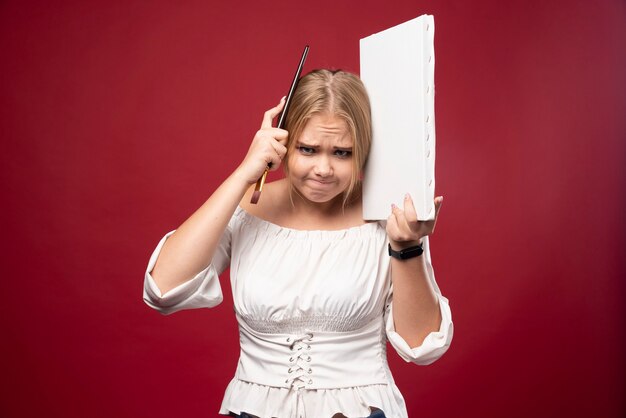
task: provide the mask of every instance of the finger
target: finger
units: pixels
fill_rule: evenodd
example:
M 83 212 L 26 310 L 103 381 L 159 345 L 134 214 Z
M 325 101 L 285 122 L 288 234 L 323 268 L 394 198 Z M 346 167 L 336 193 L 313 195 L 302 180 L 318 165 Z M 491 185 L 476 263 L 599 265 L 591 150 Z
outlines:
M 435 218 L 437 217 L 440 210 L 442 206 L 443 202 L 443 196 L 440 196 L 435 198 L 435 203 L 434 201 L 435 207 Z
M 276 154 L 279 159 L 279 161 L 282 161 L 287 152 L 287 148 L 279 142 L 273 142 L 272 146 Z
M 399 227 L 406 239 L 410 239 L 410 236 L 415 232 L 416 232 L 418 227 L 417 222 L 410 223 L 409 221 L 414 218 L 409 218 L 409 214 L 411 214 L 406 212 L 407 207 L 410 211 L 412 210 L 407 206 L 406 196 L 403 204 L 404 210 L 398 210 L 396 213 L 397 222 Z M 411 207 L 413 202 L 408 202 Z M 413 207 L 412 212 L 414 214 L 415 211 Z M 412 215 L 414 217 L 417 215 Z
M 280 167 L 282 160 L 277 154 L 273 154 L 273 155 L 268 156 L 269 162 L 268 160 L 267 169 L 270 171 L 275 171 Z
M 394 224 L 396 228 L 395 235 L 393 238 L 396 241 L 408 241 L 412 240 L 412 232 L 407 223 L 404 211 L 398 207 L 394 204 L 392 204 L 392 215 L 391 215 L 394 219 Z
M 282 145 L 286 145 L 287 144 L 288 136 L 288 131 L 287 131 L 283 129 L 275 128 L 271 128 L 270 132 L 272 136 L 276 141 Z
M 413 201 L 410 194 L 406 193 L 404 200 L 404 216 L 408 226 L 411 231 L 416 231 L 419 227 L 418 217 L 416 211 Z
M 387 219 L 386 231 L 388 236 L 389 236 L 390 240 L 394 240 L 397 241 L 399 236 L 400 236 L 400 232 L 397 224 L 397 220 L 394 214 L 392 213 Z
M 437 220 L 443 201 L 443 196 L 438 196 L 440 197 L 436 197 L 434 202 L 435 208 L 435 216 L 433 221 L 432 232 L 433 234 L 435 229 Z
M 284 154 L 283 150 L 280 148 L 284 148 L 279 142 L 273 141 L 270 146 L 265 152 L 264 158 L 266 162 L 268 170 L 273 171 L 277 170 L 281 165 Z
M 263 120 L 260 128 L 272 128 L 274 118 L 281 112 L 284 106 L 285 102 L 285 96 L 280 101 L 278 105 L 268 110 L 264 114 Z
M 264 142 L 272 143 L 276 142 L 281 144 L 286 145 L 288 137 L 288 131 L 281 129 L 275 128 L 269 127 L 271 128 L 262 128 L 257 131 L 253 139 L 260 143 L 266 143 Z
M 403 216 L 402 214 L 402 210 L 397 206 L 394 204 L 392 204 L 391 207 L 391 216 L 393 216 L 395 220 L 396 224 L 398 224 L 399 227 Z

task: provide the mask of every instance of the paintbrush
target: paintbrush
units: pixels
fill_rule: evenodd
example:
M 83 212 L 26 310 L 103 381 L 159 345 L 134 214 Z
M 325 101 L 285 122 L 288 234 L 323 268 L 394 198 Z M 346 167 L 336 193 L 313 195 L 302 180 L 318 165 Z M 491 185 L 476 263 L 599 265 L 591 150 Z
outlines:
M 294 93 L 301 74 L 304 63 L 308 54 L 309 46 L 306 44 L 302 56 L 290 88 L 282 111 L 280 115 L 277 127 L 283 130 L 288 110 Z M 271 167 L 271 162 L 262 175 L 256 183 L 254 191 L 251 198 L 251 203 L 256 204 L 258 203 L 268 172 Z

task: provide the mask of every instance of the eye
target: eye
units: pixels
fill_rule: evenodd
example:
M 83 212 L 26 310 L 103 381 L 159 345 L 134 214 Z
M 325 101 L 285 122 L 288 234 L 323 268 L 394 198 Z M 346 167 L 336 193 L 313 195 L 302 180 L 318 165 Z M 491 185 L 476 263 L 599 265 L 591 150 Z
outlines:
M 315 152 L 314 148 L 303 146 L 299 146 L 298 148 L 301 154 L 308 155 L 310 155 L 314 153 Z
M 335 152 L 334 154 L 338 157 L 343 159 L 348 158 L 352 155 L 352 152 L 347 150 L 335 150 Z

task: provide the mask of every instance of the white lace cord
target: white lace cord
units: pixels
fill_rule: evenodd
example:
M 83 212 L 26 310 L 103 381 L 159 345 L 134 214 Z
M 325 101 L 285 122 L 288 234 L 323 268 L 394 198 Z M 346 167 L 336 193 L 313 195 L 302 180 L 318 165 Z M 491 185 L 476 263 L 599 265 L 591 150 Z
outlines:
M 310 353 L 311 346 L 305 341 L 309 341 L 313 339 L 313 334 L 309 332 L 307 333 L 287 338 L 292 354 L 289 360 L 289 365 L 288 374 L 291 376 L 284 382 L 291 386 L 295 391 L 294 402 L 295 404 L 293 410 L 296 411 L 297 418 L 306 418 L 306 414 L 302 400 L 302 396 L 301 389 L 308 384 L 312 384 L 311 374 L 312 370 L 310 367 L 311 358 Z

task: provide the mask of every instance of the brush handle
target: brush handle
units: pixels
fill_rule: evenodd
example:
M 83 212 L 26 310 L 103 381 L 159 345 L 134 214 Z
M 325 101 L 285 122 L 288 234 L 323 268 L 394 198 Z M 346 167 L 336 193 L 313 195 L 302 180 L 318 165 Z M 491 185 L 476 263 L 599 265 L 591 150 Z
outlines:
M 280 115 L 277 127 L 283 130 L 287 114 L 291 101 L 299 80 L 310 46 L 306 45 L 302 55 L 296 72 L 292 82 L 282 111 Z M 257 180 L 251 200 L 251 204 L 257 204 L 269 170 L 271 167 L 271 163 L 270 163 L 261 177 Z
M 296 88 L 306 59 L 308 54 L 309 48 L 306 44 L 302 55 L 296 72 L 293 79 L 287 96 L 283 110 L 280 115 L 277 127 L 283 130 L 286 119 L 287 113 L 291 103 L 292 98 Z

